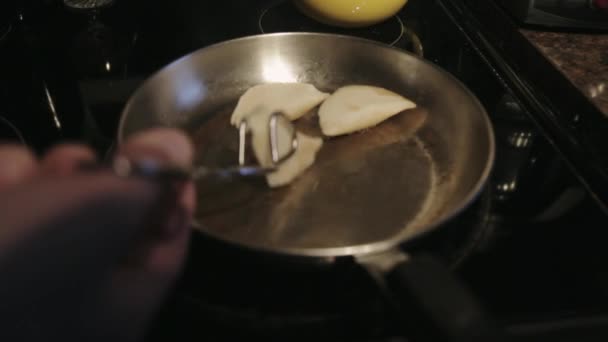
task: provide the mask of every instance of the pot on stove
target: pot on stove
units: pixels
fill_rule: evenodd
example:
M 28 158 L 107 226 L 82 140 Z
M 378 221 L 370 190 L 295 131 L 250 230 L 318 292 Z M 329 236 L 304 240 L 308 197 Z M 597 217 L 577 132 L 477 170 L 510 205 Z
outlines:
M 407 0 L 295 0 L 294 3 L 301 12 L 310 17 L 325 24 L 350 28 L 370 26 L 381 22 L 393 16 L 401 10 L 407 2 Z

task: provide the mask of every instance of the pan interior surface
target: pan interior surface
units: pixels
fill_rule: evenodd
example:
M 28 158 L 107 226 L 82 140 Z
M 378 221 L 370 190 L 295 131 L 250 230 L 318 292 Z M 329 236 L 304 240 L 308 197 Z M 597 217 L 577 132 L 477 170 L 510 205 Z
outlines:
M 224 183 L 196 183 L 199 203 L 195 216 L 198 230 L 219 239 L 251 248 L 291 254 L 318 256 L 346 255 L 370 252 L 393 245 L 431 230 L 464 208 L 482 187 L 493 161 L 494 143 L 491 127 L 483 109 L 466 88 L 438 68 L 409 54 L 362 39 L 322 34 L 293 33 L 256 36 L 227 42 L 200 50 L 170 65 L 148 80 L 134 95 L 125 108 L 119 132 L 119 140 L 144 128 L 159 126 L 181 127 L 190 133 L 196 146 L 196 162 L 201 165 L 220 166 L 234 165 L 237 157 L 238 139 L 236 129 L 229 125 L 230 116 L 239 98 L 249 87 L 263 83 L 304 82 L 313 84 L 322 91 L 331 92 L 344 85 L 359 84 L 383 87 L 416 101 L 419 108 L 404 112 L 371 129 L 343 137 L 326 138 L 314 165 L 287 187 L 270 190 L 263 179 Z M 311 135 L 320 135 L 316 109 L 295 123 L 298 129 Z M 422 128 L 416 131 L 422 119 Z
M 426 116 L 423 110 L 412 110 L 371 129 L 347 136 L 326 139 L 314 165 L 288 186 L 270 190 L 263 179 L 256 181 L 249 180 L 223 184 L 199 182 L 197 188 L 200 200 L 195 217 L 200 229 L 231 240 L 272 249 L 320 249 L 362 245 L 389 239 L 404 230 L 424 225 L 426 215 L 429 210 L 436 179 L 433 159 L 422 140 L 414 135 L 414 130 Z M 229 126 L 230 109 L 193 131 L 195 146 L 201 146 L 197 154 L 197 163 L 207 165 L 220 162 L 225 165 L 233 161 L 239 148 L 235 129 Z M 316 136 L 321 136 L 316 113 L 310 113 L 295 124 L 298 130 Z

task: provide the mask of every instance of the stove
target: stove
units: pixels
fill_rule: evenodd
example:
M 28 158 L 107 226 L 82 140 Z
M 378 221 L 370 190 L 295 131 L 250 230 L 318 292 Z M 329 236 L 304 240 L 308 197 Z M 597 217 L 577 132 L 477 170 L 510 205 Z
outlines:
M 288 1 L 226 1 L 210 3 L 201 1 L 182 0 L 167 2 L 108 0 L 98 7 L 60 1 L 24 1 L 5 24 L 0 40 L 0 69 L 4 76 L 0 82 L 0 138 L 24 143 L 41 153 L 53 143 L 66 140 L 84 142 L 94 147 L 101 156 L 112 149 L 121 109 L 133 90 L 162 66 L 194 50 L 224 40 L 256 34 L 291 31 L 331 32 L 368 38 L 400 48 L 432 61 L 457 77 L 475 93 L 489 113 L 497 136 L 497 160 L 490 183 L 475 204 L 449 224 L 453 227 L 417 247 L 442 259 L 468 284 L 487 309 L 514 335 L 524 341 L 604 341 L 608 336 L 608 269 L 604 266 L 608 253 L 602 242 L 608 240 L 608 219 L 603 205 L 580 183 L 576 165 L 572 167 L 534 120 L 534 109 L 500 74 L 486 50 L 471 38 L 471 26 L 459 21 L 462 6 L 453 6 L 453 0 L 411 0 L 397 16 L 373 27 L 349 30 L 325 26 L 299 14 Z M 369 280 L 352 264 L 337 265 L 335 269 L 303 273 L 248 264 L 225 255 L 223 250 L 199 235 L 194 237 L 186 270 L 148 334 L 148 341 L 176 340 L 188 334 L 207 340 L 261 339 L 270 340 L 318 340 L 401 341 L 403 334 L 390 309 Z

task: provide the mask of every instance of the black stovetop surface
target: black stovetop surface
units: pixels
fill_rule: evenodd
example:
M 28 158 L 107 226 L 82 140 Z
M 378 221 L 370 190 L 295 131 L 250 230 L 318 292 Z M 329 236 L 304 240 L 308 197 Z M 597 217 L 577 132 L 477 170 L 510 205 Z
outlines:
M 59 1 L 32 1 L 15 16 L 6 36 L 0 42 L 0 71 L 5 75 L 0 82 L 0 116 L 18 128 L 27 144 L 40 151 L 59 140 L 77 140 L 91 144 L 102 154 L 111 149 L 123 103 L 141 81 L 166 64 L 196 49 L 228 39 L 261 33 L 260 21 L 265 32 L 301 30 L 330 31 L 376 39 L 419 54 L 452 73 L 469 87 L 485 106 L 493 122 L 498 146 L 496 165 L 486 192 L 473 208 L 481 213 L 458 223 L 471 226 L 465 235 L 474 237 L 461 244 L 458 236 L 447 236 L 435 252 L 452 262 L 455 272 L 467 282 L 489 310 L 523 340 L 582 341 L 606 340 L 608 336 L 608 250 L 603 246 L 608 237 L 607 218 L 589 197 L 573 173 L 562 161 L 561 156 L 530 119 L 530 115 L 517 96 L 499 76 L 480 48 L 466 38 L 459 23 L 452 21 L 447 0 L 411 0 L 399 16 L 386 23 L 369 29 L 340 31 L 312 23 L 295 13 L 289 4 L 275 5 L 279 1 L 248 1 L 228 0 L 212 2 L 184 0 L 165 2 L 117 0 L 114 6 L 95 15 L 67 11 Z M 204 262 L 210 257 L 196 236 L 191 259 L 185 273 L 150 335 L 151 340 L 173 340 L 187 331 L 203 339 L 218 335 L 229 336 L 238 330 L 253 334 L 292 337 L 297 334 L 318 340 L 322 336 L 353 340 L 377 340 L 391 334 L 377 327 L 378 323 L 389 320 L 373 299 L 374 295 L 365 285 L 353 285 L 352 294 L 335 294 L 339 285 L 351 280 L 350 275 L 323 277 L 313 289 L 268 293 L 271 281 L 259 279 L 287 277 L 284 273 L 245 272 L 236 279 L 226 277 L 218 267 Z M 351 295 L 360 298 L 369 296 L 369 306 L 351 306 Z M 358 311 L 358 315 L 342 320 L 343 311 Z M 244 281 L 249 290 L 239 291 L 238 281 Z M 398 40 L 402 23 L 406 29 Z M 299 298 L 291 306 L 290 296 Z

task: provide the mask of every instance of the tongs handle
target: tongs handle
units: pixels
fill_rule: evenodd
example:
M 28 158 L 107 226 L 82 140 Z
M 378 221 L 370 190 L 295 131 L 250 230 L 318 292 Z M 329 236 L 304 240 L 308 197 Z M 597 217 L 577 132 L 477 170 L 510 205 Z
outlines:
M 120 177 L 136 177 L 160 181 L 195 181 L 206 180 L 229 181 L 236 178 L 255 178 L 264 176 L 276 170 L 280 164 L 293 155 L 298 147 L 297 133 L 290 120 L 281 112 L 273 112 L 268 118 L 268 143 L 272 162 L 272 166 L 246 165 L 247 136 L 249 129 L 247 120 L 241 121 L 238 127 L 239 141 L 238 165 L 218 168 L 200 166 L 189 169 L 175 166 L 167 166 L 151 159 L 132 160 L 124 156 L 119 156 L 111 162 L 108 168 Z M 282 119 L 283 126 L 290 128 L 289 149 L 282 156 L 279 145 L 279 123 Z M 104 169 L 101 164 L 83 165 L 83 169 L 94 170 Z
M 237 166 L 225 168 L 198 167 L 191 169 L 175 166 L 167 166 L 152 160 L 132 160 L 120 155 L 109 166 L 105 166 L 98 164 L 86 164 L 82 166 L 83 169 L 88 170 L 108 169 L 117 175 L 124 178 L 134 177 L 163 182 L 179 181 L 220 180 L 224 181 L 236 178 L 246 178 L 263 176 L 273 169 L 265 169 L 255 166 Z

